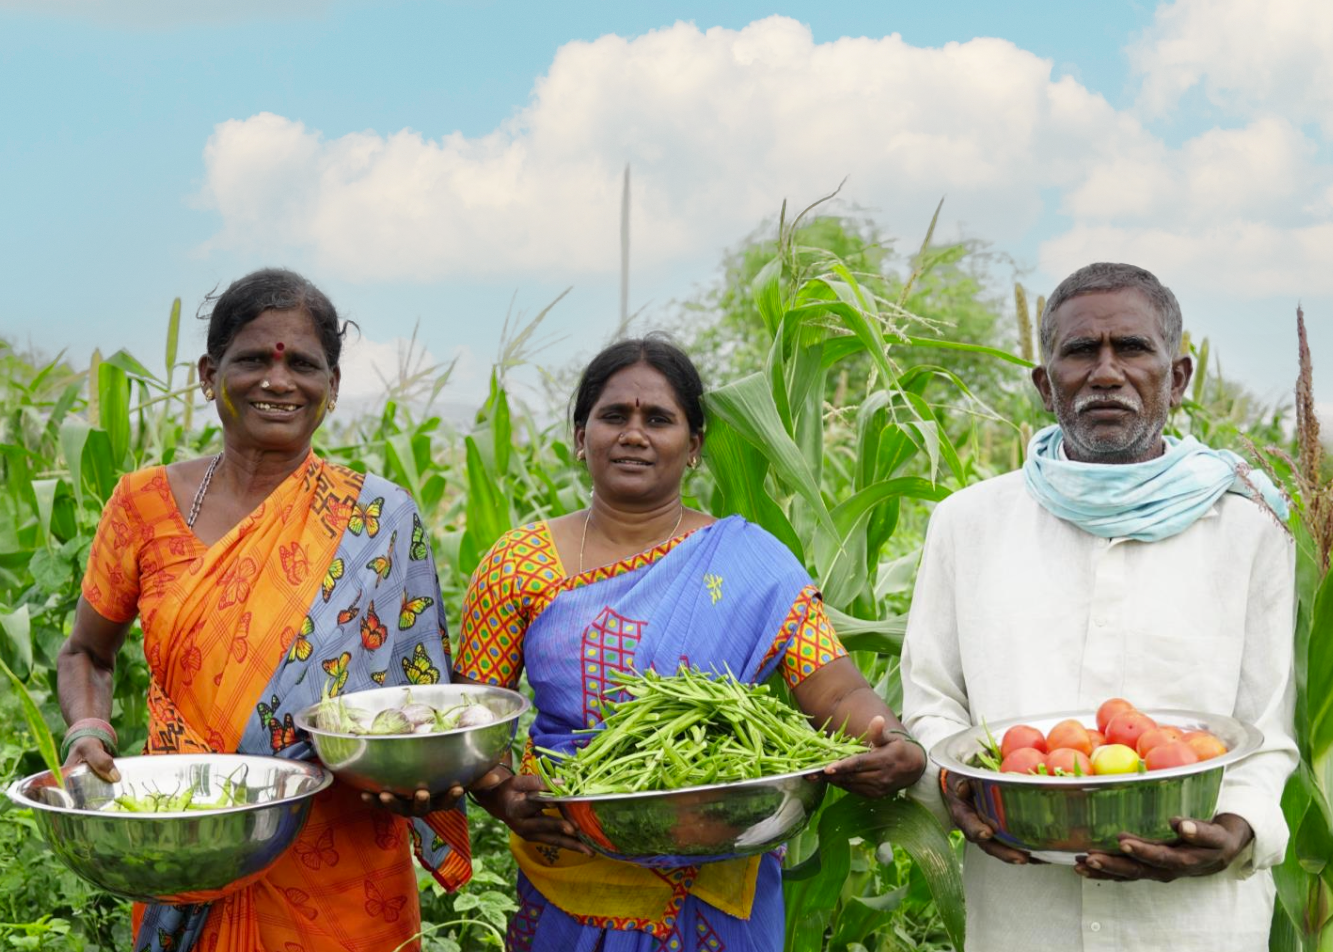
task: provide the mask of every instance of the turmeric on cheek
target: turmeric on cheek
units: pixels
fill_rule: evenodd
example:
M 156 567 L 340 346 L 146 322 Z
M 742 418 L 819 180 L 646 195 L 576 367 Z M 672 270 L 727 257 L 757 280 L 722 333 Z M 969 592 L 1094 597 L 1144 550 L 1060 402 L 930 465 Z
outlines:
M 229 391 L 229 390 L 224 382 L 220 387 L 219 393 L 221 400 L 229 415 L 236 416 L 237 414 L 236 408 Z

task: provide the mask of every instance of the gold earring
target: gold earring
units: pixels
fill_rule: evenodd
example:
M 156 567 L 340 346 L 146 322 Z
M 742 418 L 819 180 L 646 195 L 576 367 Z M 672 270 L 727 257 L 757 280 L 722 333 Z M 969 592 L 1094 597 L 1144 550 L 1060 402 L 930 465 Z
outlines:
M 585 458 L 585 450 L 579 449 L 576 453 L 576 459 L 582 462 Z
M 203 391 L 203 395 L 207 401 L 212 401 L 215 396 L 214 390 L 210 387 L 205 387 Z
M 331 413 L 336 409 L 336 405 L 337 401 L 335 396 L 330 401 L 328 405 L 328 412 Z
M 699 465 L 699 459 L 692 457 L 687 464 L 690 469 L 693 470 L 697 469 Z

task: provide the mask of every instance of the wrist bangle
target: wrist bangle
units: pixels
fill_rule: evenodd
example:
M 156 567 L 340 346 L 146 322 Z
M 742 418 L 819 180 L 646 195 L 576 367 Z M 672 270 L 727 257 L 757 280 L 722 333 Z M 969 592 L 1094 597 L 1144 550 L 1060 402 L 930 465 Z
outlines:
M 78 741 L 86 737 L 95 737 L 113 758 L 119 755 L 115 735 L 97 726 L 84 726 L 69 729 L 65 735 L 61 745 L 60 756 L 62 762 L 68 759 L 70 748 Z
M 923 745 L 909 733 L 905 730 L 899 729 L 890 729 L 887 733 L 899 736 L 908 742 L 917 746 L 928 761 L 929 757 Z

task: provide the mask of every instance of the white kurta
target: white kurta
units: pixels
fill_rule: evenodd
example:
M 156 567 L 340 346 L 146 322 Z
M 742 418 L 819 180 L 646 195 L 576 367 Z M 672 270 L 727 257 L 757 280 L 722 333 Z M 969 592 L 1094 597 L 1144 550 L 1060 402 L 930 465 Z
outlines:
M 1097 706 L 1110 697 L 1125 697 L 1138 706 L 1191 709 L 1227 714 L 1255 724 L 1265 736 L 1261 751 L 1226 772 L 1217 812 L 1243 816 L 1255 831 L 1254 845 L 1222 874 L 1170 883 L 1086 881 L 1066 866 L 1012 866 L 968 846 L 965 863 L 968 952 L 1051 950 L 1141 950 L 1266 952 L 1274 893 L 1269 867 L 1282 860 L 1288 834 L 1279 803 L 1284 783 L 1299 761 L 1292 733 L 1293 703 L 1294 545 L 1271 516 L 1246 498 L 1227 493 L 1205 516 L 1181 534 L 1155 543 L 1100 539 L 1046 512 L 1027 492 L 1020 471 L 975 484 L 939 503 L 931 519 L 911 609 L 902 661 L 905 724 L 927 748 L 954 732 L 987 721 Z M 936 770 L 928 770 L 913 793 L 943 817 Z

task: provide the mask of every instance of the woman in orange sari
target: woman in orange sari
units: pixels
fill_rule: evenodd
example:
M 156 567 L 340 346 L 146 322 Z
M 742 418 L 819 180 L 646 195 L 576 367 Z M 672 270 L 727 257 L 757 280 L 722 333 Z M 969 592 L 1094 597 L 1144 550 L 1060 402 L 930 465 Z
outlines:
M 311 451 L 311 435 L 336 402 L 343 326 L 328 299 L 299 274 L 266 269 L 236 281 L 216 302 L 199 371 L 205 398 L 216 399 L 224 443 L 219 455 L 125 475 L 109 500 L 91 550 L 74 627 L 59 656 L 59 698 L 69 726 L 64 744 L 68 765 L 82 764 L 115 781 L 116 737 L 109 723 L 115 657 L 135 616 L 140 618 L 150 673 L 148 753 L 238 752 L 308 759 L 314 754 L 293 726 L 293 713 L 318 700 L 325 686 L 335 695 L 390 684 L 428 683 L 448 677 L 447 639 L 434 563 L 418 511 L 406 492 L 385 480 L 325 462 Z M 194 905 L 135 906 L 135 952 L 388 952 L 419 932 L 418 890 L 411 852 L 448 888 L 455 889 L 470 877 L 469 843 L 456 789 L 432 802 L 424 790 L 414 801 L 363 794 L 337 783 L 315 799 L 307 824 L 291 850 L 246 887 Z

